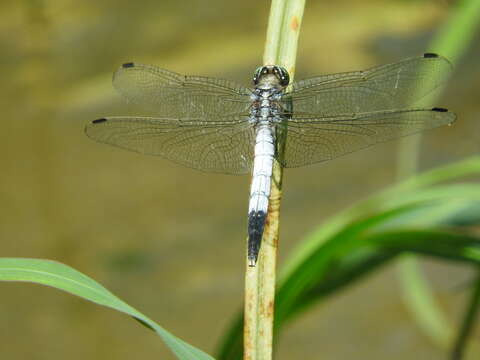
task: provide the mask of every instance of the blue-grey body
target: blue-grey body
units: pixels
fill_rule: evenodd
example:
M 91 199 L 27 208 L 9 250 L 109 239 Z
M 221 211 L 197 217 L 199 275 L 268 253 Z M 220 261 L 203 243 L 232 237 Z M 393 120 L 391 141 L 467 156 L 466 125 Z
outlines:
M 287 121 L 290 109 L 286 109 L 284 104 L 280 102 L 285 89 L 289 81 L 289 75 L 285 69 L 275 66 L 265 66 L 258 69 L 254 77 L 255 88 L 251 95 L 252 105 L 250 112 L 250 120 L 255 129 L 255 140 L 254 157 L 248 214 L 248 260 L 250 266 L 254 266 L 258 255 L 268 210 L 272 177 L 273 162 L 277 149 L 276 129 Z
M 318 76 L 289 84 L 289 75 L 284 68 L 272 65 L 258 68 L 253 77 L 254 88 L 250 89 L 227 80 L 200 76 L 185 76 L 153 66 L 133 63 L 124 64 L 114 75 L 113 82 L 116 89 L 130 101 L 152 109 L 153 116 L 123 116 L 103 118 L 93 121 L 85 127 L 86 134 L 94 140 L 144 154 L 157 155 L 189 167 L 204 171 L 228 174 L 252 174 L 248 216 L 248 262 L 252 267 L 256 263 L 268 213 L 273 164 L 275 159 L 284 167 L 298 167 L 325 161 L 385 141 L 451 123 L 456 119 L 455 114 L 443 108 L 430 108 L 422 106 L 417 102 L 443 84 L 452 68 L 448 60 L 436 54 L 428 53 L 422 56 L 410 58 L 396 63 L 374 67 L 366 70 Z

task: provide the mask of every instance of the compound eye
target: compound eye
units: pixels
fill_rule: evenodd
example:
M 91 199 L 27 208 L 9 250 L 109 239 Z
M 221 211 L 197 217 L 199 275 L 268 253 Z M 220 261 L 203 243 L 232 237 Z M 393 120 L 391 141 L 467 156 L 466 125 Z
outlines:
M 259 67 L 255 70 L 253 78 L 253 83 L 256 85 L 258 82 L 260 76 L 262 72 L 263 67 Z
M 280 68 L 275 67 L 274 70 L 274 74 L 277 78 L 282 79 L 282 74 L 280 70 L 278 69 Z
M 286 69 L 282 68 L 279 68 L 278 70 L 279 76 L 281 83 L 282 86 L 287 86 L 289 83 L 289 75 Z

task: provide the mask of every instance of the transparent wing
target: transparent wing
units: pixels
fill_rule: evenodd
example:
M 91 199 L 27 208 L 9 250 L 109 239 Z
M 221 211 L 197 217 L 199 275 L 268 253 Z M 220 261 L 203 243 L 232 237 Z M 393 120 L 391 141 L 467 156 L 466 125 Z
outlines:
M 407 59 L 397 63 L 375 67 L 368 70 L 327 75 L 312 78 L 293 83 L 289 94 L 285 95 L 285 100 L 293 103 L 293 112 L 317 113 L 321 116 L 334 116 L 343 114 L 360 113 L 374 111 L 403 109 L 410 107 L 445 82 L 453 67 L 446 59 L 435 54 L 425 54 L 424 56 Z
M 456 118 L 455 114 L 440 108 L 420 110 L 383 111 L 337 116 L 321 117 L 317 114 L 304 114 L 294 115 L 288 121 L 286 146 L 284 157 L 284 167 L 298 167 L 332 159 L 345 154 L 367 147 L 371 145 L 439 126 L 452 123 Z
M 131 102 L 148 106 L 162 117 L 175 118 L 180 120 L 196 118 L 206 122 L 222 121 L 225 115 L 247 114 L 251 103 L 249 90 L 233 82 L 226 80 L 206 77 L 181 75 L 150 65 L 128 63 L 123 65 L 114 73 L 113 84 L 116 89 Z
M 185 166 L 204 171 L 231 174 L 244 174 L 250 171 L 253 159 L 254 139 L 254 129 L 242 118 L 227 118 L 214 124 L 201 122 L 197 119 L 187 119 L 179 120 L 175 119 L 140 117 L 111 117 L 93 121 L 86 126 L 85 131 L 87 135 L 94 140 L 144 154 L 160 156 Z

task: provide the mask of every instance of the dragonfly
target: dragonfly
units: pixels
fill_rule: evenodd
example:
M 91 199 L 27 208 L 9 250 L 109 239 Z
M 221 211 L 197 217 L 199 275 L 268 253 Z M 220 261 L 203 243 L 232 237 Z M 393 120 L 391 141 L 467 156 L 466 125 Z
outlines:
M 231 81 L 218 78 L 181 75 L 155 66 L 136 63 L 124 63 L 113 75 L 113 85 L 129 102 L 147 107 L 154 111 L 155 116 L 112 116 L 91 121 L 85 128 L 86 135 L 96 141 L 143 154 L 156 155 L 185 166 L 207 172 L 230 174 L 252 174 L 248 212 L 248 239 L 247 262 L 254 267 L 257 261 L 268 212 L 274 159 L 287 169 L 322 162 L 382 142 L 454 122 L 457 115 L 441 107 L 426 108 L 416 104 L 444 83 L 453 66 L 447 59 L 434 53 L 425 53 L 396 63 L 378 66 L 365 70 L 317 76 L 291 83 L 286 69 L 280 66 L 268 65 L 257 68 L 253 76 L 253 87 L 248 88 Z

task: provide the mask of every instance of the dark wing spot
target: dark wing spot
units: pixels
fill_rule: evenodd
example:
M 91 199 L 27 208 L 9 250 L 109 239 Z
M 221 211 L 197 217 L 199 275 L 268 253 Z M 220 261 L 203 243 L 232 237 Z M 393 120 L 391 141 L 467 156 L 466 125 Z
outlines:
M 125 63 L 121 66 L 124 68 L 130 68 L 135 66 L 136 65 L 132 62 L 128 62 L 130 63 Z
M 108 120 L 105 118 L 102 118 L 98 119 L 94 120 L 93 119 L 92 124 L 96 124 L 105 122 Z
M 439 55 L 435 53 L 426 53 L 422 56 L 425 58 L 435 58 L 439 57 Z
M 437 107 L 435 107 L 431 109 L 432 111 L 441 112 L 448 112 L 448 109 Z

